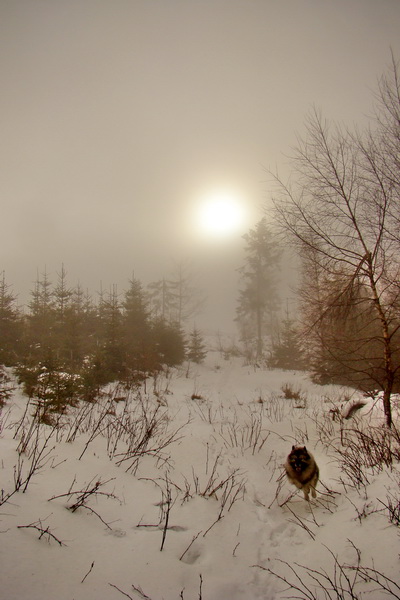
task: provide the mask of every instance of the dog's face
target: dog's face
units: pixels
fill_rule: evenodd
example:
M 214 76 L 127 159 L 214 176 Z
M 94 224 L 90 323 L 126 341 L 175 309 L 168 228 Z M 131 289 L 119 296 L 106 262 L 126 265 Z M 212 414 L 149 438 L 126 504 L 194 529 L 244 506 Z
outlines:
M 305 446 L 303 447 L 297 447 L 293 446 L 288 458 L 288 462 L 295 472 L 300 474 L 307 469 L 310 464 L 311 458 Z

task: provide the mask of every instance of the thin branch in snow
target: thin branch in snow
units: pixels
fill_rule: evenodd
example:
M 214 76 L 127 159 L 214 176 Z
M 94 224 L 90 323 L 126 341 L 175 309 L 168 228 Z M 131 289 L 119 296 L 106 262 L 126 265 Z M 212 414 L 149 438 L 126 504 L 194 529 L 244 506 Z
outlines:
M 287 507 L 292 514 L 294 516 L 295 520 L 291 519 L 288 521 L 298 525 L 304 529 L 310 536 L 314 541 L 315 539 L 315 535 L 304 521 L 303 519 L 302 519 L 297 515 L 295 513 L 290 507 L 291 506 L 287 506 Z
M 130 595 L 123 591 L 115 585 L 111 583 L 109 583 L 109 585 L 125 596 L 131 600 L 135 600 Z
M 151 600 L 151 598 L 145 594 L 141 588 L 136 586 L 132 584 L 132 588 L 139 596 L 142 600 Z M 109 583 L 109 585 L 131 600 L 135 600 L 130 595 L 119 588 L 116 585 Z
M 202 530 L 201 530 L 194 536 L 193 536 L 192 540 L 180 557 L 179 559 L 181 562 L 183 558 L 189 550 L 193 544 L 195 542 L 202 532 Z
M 41 519 L 37 521 L 27 525 L 20 525 L 16 527 L 19 529 L 25 529 L 29 528 L 37 530 L 40 534 L 39 536 L 39 540 L 44 536 L 46 536 L 48 540 L 52 539 L 56 541 L 60 546 L 66 546 L 66 544 L 57 538 L 50 530 L 48 525 L 45 529 L 42 525 Z
M 88 576 L 92 571 L 95 563 L 95 562 L 94 560 L 91 564 L 89 571 L 86 573 L 81 582 L 81 583 L 85 583 L 84 582 Z

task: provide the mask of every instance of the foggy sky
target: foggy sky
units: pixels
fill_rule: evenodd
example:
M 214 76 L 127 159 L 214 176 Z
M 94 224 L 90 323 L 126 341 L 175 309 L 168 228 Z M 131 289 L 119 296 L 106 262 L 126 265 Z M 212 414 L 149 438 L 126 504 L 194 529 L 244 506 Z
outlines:
M 169 274 L 172 259 L 192 258 L 209 297 L 207 313 L 198 323 L 231 330 L 237 296 L 237 269 L 242 262 L 243 231 L 228 240 L 210 241 L 198 237 L 190 220 L 193 203 L 201 191 L 227 185 L 244 195 L 253 225 L 262 217 L 262 203 L 269 196 L 264 168 L 280 167 L 303 128 L 305 116 L 313 105 L 320 107 L 325 117 L 348 124 L 362 123 L 371 112 L 377 80 L 390 63 L 390 47 L 400 60 L 400 1 L 394 0 L 103 0 L 0 0 L 0 186 L 2 215 L 0 265 L 21 303 L 27 302 L 37 273 L 46 270 L 54 282 L 63 262 L 71 285 L 79 282 L 92 292 L 115 283 L 122 292 L 133 272 L 144 285 Z

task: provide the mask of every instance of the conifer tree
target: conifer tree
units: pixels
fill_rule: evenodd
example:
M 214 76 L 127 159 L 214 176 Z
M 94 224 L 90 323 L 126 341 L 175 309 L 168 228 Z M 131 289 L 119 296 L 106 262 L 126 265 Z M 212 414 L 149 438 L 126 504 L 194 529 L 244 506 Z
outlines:
M 121 343 L 122 337 L 122 320 L 121 305 L 116 287 L 114 284 L 106 295 L 101 293 L 99 309 L 101 354 L 100 355 L 104 370 L 104 382 L 120 379 L 124 376 L 124 368 L 123 351 Z
M 71 366 L 80 359 L 77 355 L 79 332 L 79 324 L 72 309 L 72 304 L 73 290 L 68 286 L 67 279 L 67 273 L 62 263 L 61 271 L 57 274 L 58 278 L 57 283 L 53 290 L 54 311 L 55 321 L 55 342 L 60 365 L 65 366 Z
M 148 299 L 139 280 L 134 278 L 130 280 L 130 288 L 126 291 L 123 306 L 123 335 L 121 342 L 124 348 L 125 363 L 127 372 L 126 374 L 129 379 L 135 379 L 143 376 L 144 373 L 151 371 L 154 360 L 154 351 L 152 347 L 150 319 L 148 305 Z
M 68 287 L 67 280 L 67 273 L 64 267 L 64 264 L 62 264 L 61 270 L 58 274 L 58 280 L 53 292 L 54 306 L 57 318 L 60 323 L 64 322 L 66 318 L 66 313 L 70 306 L 70 302 L 73 294 L 73 290 Z
M 255 228 L 243 236 L 246 243 L 245 248 L 245 261 L 243 267 L 239 269 L 242 287 L 240 291 L 236 318 L 243 340 L 255 340 L 256 349 L 255 353 L 257 360 L 263 356 L 264 346 L 264 339 L 267 334 L 272 335 L 274 316 L 279 305 L 279 298 L 277 290 L 277 275 L 281 253 L 267 226 L 265 217 L 256 224 Z
M 294 321 L 287 315 L 282 324 L 282 330 L 277 341 L 273 344 L 269 360 L 269 366 L 275 368 L 298 370 L 304 367 L 303 353 L 300 335 Z
M 55 315 L 52 285 L 46 270 L 41 277 L 38 276 L 31 294 L 31 301 L 29 304 L 29 314 L 27 318 L 27 332 L 25 354 L 29 361 L 37 364 L 40 362 L 49 367 L 54 364 L 57 360 L 55 333 Z
M 15 388 L 10 377 L 7 372 L 3 365 L 0 365 L 0 410 L 4 406 L 6 402 L 10 399 Z
M 18 352 L 21 344 L 22 324 L 20 315 L 16 305 L 16 297 L 10 290 L 10 286 L 6 283 L 4 270 L 0 279 L 0 364 L 8 366 L 15 365 L 18 359 Z
M 171 366 L 181 365 L 185 358 L 185 343 L 183 331 L 178 325 L 171 325 L 160 319 L 153 323 L 152 334 L 155 352 L 156 362 L 155 369 L 160 368 L 164 365 Z
M 169 284 L 165 278 L 151 283 L 147 286 L 148 290 L 149 305 L 150 307 L 152 318 L 156 320 L 161 319 L 165 321 L 169 321 L 171 316 L 170 314 L 172 307 L 172 296 Z
M 200 331 L 194 326 L 193 329 L 189 335 L 189 341 L 187 354 L 187 358 L 191 361 L 198 364 L 203 362 L 207 355 L 203 339 Z

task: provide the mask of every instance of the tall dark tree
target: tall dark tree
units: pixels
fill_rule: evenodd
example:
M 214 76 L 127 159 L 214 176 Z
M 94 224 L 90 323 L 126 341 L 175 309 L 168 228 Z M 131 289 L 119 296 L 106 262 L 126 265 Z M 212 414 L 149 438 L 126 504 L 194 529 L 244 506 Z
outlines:
M 160 368 L 164 365 L 171 366 L 181 365 L 185 358 L 185 341 L 183 331 L 177 324 L 171 325 L 160 319 L 153 323 L 152 332 L 156 361 L 155 369 Z
M 22 324 L 20 315 L 16 303 L 16 296 L 10 290 L 10 286 L 6 283 L 4 270 L 0 278 L 0 364 L 8 366 L 14 365 L 18 359 L 18 354 L 20 349 L 22 329 Z
M 121 342 L 123 329 L 121 305 L 116 285 L 113 285 L 107 294 L 100 292 L 99 315 L 99 349 L 96 360 L 100 359 L 104 370 L 104 382 L 108 381 L 117 380 L 124 376 L 124 355 Z
M 25 355 L 28 361 L 36 364 L 40 362 L 47 366 L 54 365 L 58 360 L 58 355 L 56 347 L 57 343 L 55 333 L 55 315 L 52 285 L 46 270 L 45 270 L 42 276 L 38 276 L 34 284 L 34 288 L 31 292 L 31 300 L 28 306 L 29 312 L 27 319 L 27 325 L 25 345 Z
M 78 348 L 79 325 L 72 307 L 73 290 L 68 286 L 67 277 L 67 273 L 62 263 L 60 272 L 57 275 L 58 279 L 53 291 L 54 315 L 55 319 L 54 330 L 55 339 L 60 365 L 68 366 L 79 361 Z
M 167 280 L 164 278 L 148 284 L 148 292 L 149 304 L 152 318 L 156 320 L 161 319 L 164 321 L 171 321 L 171 314 L 173 302 L 173 298 L 171 293 L 170 286 Z
M 154 362 L 154 350 L 152 346 L 151 333 L 151 326 L 148 305 L 148 299 L 139 280 L 133 278 L 130 282 L 130 288 L 126 291 L 123 306 L 123 335 L 121 341 L 124 347 L 125 361 L 127 372 L 127 376 L 132 379 L 151 370 Z
M 243 237 L 245 241 L 245 259 L 243 267 L 239 269 L 241 286 L 238 303 L 236 320 L 243 340 L 255 340 L 257 360 L 263 356 L 264 346 L 264 340 L 266 335 L 272 336 L 274 316 L 279 306 L 279 297 L 277 289 L 277 276 L 280 263 L 281 252 L 267 225 L 265 217 Z
M 79 284 L 72 290 L 62 316 L 58 314 L 57 326 L 60 328 L 60 350 L 66 365 L 69 365 L 71 369 L 77 369 L 82 365 L 82 361 L 94 353 L 99 344 L 99 323 L 97 311 L 89 294 L 85 294 Z
M 67 277 L 67 272 L 64 267 L 62 263 L 61 270 L 58 274 L 57 272 L 58 279 L 55 287 L 53 293 L 54 307 L 58 321 L 62 323 L 65 321 L 66 316 L 66 312 L 68 311 L 73 294 L 73 290 L 68 286 Z

